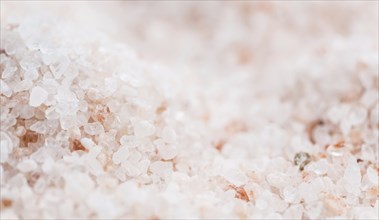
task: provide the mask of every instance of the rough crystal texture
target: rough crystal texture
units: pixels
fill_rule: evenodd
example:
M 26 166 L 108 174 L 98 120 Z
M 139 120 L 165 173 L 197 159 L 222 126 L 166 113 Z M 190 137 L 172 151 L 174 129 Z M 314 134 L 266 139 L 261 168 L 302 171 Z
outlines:
M 46 100 L 48 96 L 48 92 L 46 90 L 39 86 L 36 86 L 31 90 L 29 102 L 30 106 L 37 107 L 41 105 Z
M 158 1 L 149 3 L 117 1 L 66 1 L 1 1 L 0 32 L 0 219 L 303 219 L 378 219 L 378 142 L 379 136 L 378 1 L 335 1 L 326 3 L 306 1 Z

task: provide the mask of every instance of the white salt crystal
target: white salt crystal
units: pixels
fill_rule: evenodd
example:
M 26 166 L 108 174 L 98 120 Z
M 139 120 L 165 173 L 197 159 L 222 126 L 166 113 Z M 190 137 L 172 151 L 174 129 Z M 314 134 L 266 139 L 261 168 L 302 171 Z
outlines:
M 274 219 L 279 220 L 283 219 L 282 215 L 276 212 L 272 212 L 274 213 L 270 213 L 266 215 L 264 219 L 270 220 Z
M 262 199 L 257 199 L 256 202 L 256 206 L 257 208 L 262 210 L 266 209 L 268 205 L 266 201 Z
M 301 205 L 293 205 L 291 206 L 284 212 L 283 217 L 285 219 L 300 219 L 302 218 L 303 210 L 303 206 Z
M 55 162 L 54 161 L 51 157 L 47 157 L 46 159 L 45 157 L 44 163 L 43 161 L 42 168 L 43 172 L 48 173 L 50 173 L 52 170 Z
M 41 134 L 45 134 L 47 130 L 46 129 L 46 123 L 45 123 L 41 121 L 37 121 L 37 122 L 33 124 L 30 128 L 30 130 L 34 131 Z
M 237 186 L 240 186 L 246 184 L 248 180 L 248 178 L 245 173 L 243 173 L 233 161 L 225 161 L 221 170 L 221 176 L 222 176 L 227 180 L 233 184 Z
M 133 126 L 134 134 L 137 137 L 145 137 L 153 135 L 155 133 L 155 129 L 154 125 L 153 125 L 149 122 L 145 120 L 141 120 L 135 119 L 131 121 Z
M 127 159 L 131 162 L 138 162 L 142 157 L 141 151 L 140 153 L 137 149 L 130 149 L 129 154 L 129 158 Z
M 309 171 L 313 171 L 314 172 L 318 175 L 323 175 L 327 173 L 328 169 L 328 165 L 329 165 L 326 159 L 320 159 L 319 161 L 311 163 L 305 167 L 305 170 Z
M 7 133 L 3 132 L 1 132 L 0 135 L 0 163 L 4 163 L 8 158 L 10 153 L 12 152 L 14 145 L 12 141 L 12 140 Z
M 87 138 L 83 138 L 81 139 L 80 140 L 81 144 L 86 148 L 89 149 L 93 148 L 95 145 L 95 144 L 92 140 L 92 139 Z
M 31 56 L 33 55 L 27 55 L 23 57 L 19 63 L 22 69 L 27 70 L 32 70 L 37 69 L 40 65 L 40 63 L 33 57 Z
M 379 97 L 378 91 L 374 89 L 369 89 L 371 90 L 366 91 L 362 97 L 361 98 L 361 102 L 364 106 L 369 107 L 370 107 L 376 103 L 379 98 L 378 95 Z
M 36 69 L 29 69 L 25 71 L 24 74 L 24 78 L 28 80 L 36 80 L 39 76 L 38 70 Z
M 134 136 L 128 136 L 124 135 L 120 138 L 120 142 L 122 146 L 127 146 L 129 148 L 136 148 L 138 146 L 138 142 L 136 140 Z
M 63 74 L 67 71 L 70 64 L 70 60 L 65 56 L 60 56 L 54 63 L 49 66 L 51 71 L 56 79 L 60 79 Z
M 368 167 L 367 171 L 367 175 L 368 179 L 372 184 L 377 185 L 379 184 L 378 174 L 372 167 Z
M 96 192 L 91 193 L 86 200 L 86 204 L 95 212 L 97 217 L 100 219 L 115 219 L 119 215 L 120 211 L 122 211 L 118 205 L 113 202 L 115 201 L 111 199 L 110 195 L 106 194 L 103 193 L 99 191 L 94 191 Z
M 24 173 L 29 172 L 35 170 L 37 168 L 37 164 L 34 160 L 28 159 L 22 161 L 17 165 L 17 169 L 21 171 L 22 172 L 26 172 Z
M 112 159 L 115 164 L 119 164 L 123 162 L 124 161 L 126 161 L 129 155 L 128 156 L 129 150 L 126 146 L 122 146 L 113 154 Z
M 5 163 L 7 160 L 9 156 L 10 152 L 8 145 L 8 142 L 4 140 L 0 140 L 0 163 Z
M 284 186 L 283 192 L 283 196 L 285 201 L 289 203 L 294 203 L 295 200 L 298 193 L 297 188 L 294 187 L 290 185 L 285 187 Z
M 149 168 L 152 173 L 156 174 L 162 178 L 165 178 L 171 175 L 173 171 L 173 166 L 172 162 L 170 162 L 156 161 L 156 162 L 151 163 Z
M 80 201 L 87 197 L 89 194 L 94 188 L 95 184 L 91 178 L 88 174 L 77 171 L 73 171 L 73 172 L 62 175 L 64 176 L 65 184 L 64 189 L 67 196 L 76 201 Z
M 361 183 L 361 175 L 359 166 L 355 158 L 350 158 L 348 162 L 348 164 L 345 170 L 343 177 L 344 182 L 346 191 L 355 195 L 359 195 L 360 191 Z
M 351 124 L 353 125 L 357 125 L 361 124 L 365 121 L 367 117 L 367 113 L 368 113 L 366 109 L 361 106 L 356 106 L 352 108 L 351 109 L 349 113 L 348 118 Z
M 168 144 L 164 144 L 157 147 L 159 152 L 159 153 L 164 160 L 169 160 L 177 156 L 177 150 L 175 146 L 173 145 Z
M 12 94 L 12 90 L 5 81 L 1 80 L 0 81 L 0 93 L 7 97 L 10 97 Z
M 44 89 L 39 86 L 35 86 L 31 91 L 29 102 L 30 105 L 34 107 L 38 107 L 39 106 L 47 99 L 48 95 L 48 94 Z
M 310 203 L 310 204 L 306 206 L 306 212 L 305 212 L 310 218 L 311 219 L 319 219 L 319 215 L 320 216 L 323 209 L 323 205 L 322 202 L 313 202 L 315 203 Z
M 167 127 L 167 126 L 162 130 L 161 137 L 161 138 L 167 142 L 167 143 L 171 143 L 175 141 L 176 139 L 176 134 L 175 130 L 170 127 Z
M 100 122 L 92 122 L 94 123 L 89 123 L 85 125 L 84 126 L 84 130 L 87 134 L 92 135 L 98 135 L 104 132 L 104 128 Z
M 122 163 L 122 166 L 125 170 L 127 176 L 131 177 L 135 177 L 141 174 L 141 170 L 139 169 L 138 164 L 132 163 L 128 161 L 124 162 L 126 163 Z
M 280 173 L 276 172 L 268 175 L 266 177 L 267 182 L 272 186 L 279 188 L 281 188 L 288 184 L 287 176 L 283 173 Z

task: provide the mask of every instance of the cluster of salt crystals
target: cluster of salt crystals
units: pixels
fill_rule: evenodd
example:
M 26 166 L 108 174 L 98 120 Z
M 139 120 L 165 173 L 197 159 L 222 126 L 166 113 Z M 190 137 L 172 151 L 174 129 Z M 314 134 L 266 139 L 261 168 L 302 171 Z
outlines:
M 273 69 L 261 78 L 238 72 L 231 77 L 210 78 L 212 84 L 201 85 L 187 81 L 183 89 L 177 86 L 181 83 L 168 81 L 173 75 L 154 69 L 154 73 L 124 48 L 98 36 L 79 35 L 80 31 L 71 32 L 63 23 L 50 23 L 31 19 L 9 27 L 2 25 L 1 84 L 1 201 L 2 207 L 1 218 L 144 218 L 183 218 L 314 219 L 327 218 L 372 219 L 378 218 L 378 157 L 378 85 L 370 82 L 377 82 L 377 51 L 371 56 L 371 50 L 367 48 L 348 60 L 358 66 L 343 65 L 332 57 L 345 57 L 346 52 L 363 46 L 352 37 L 344 40 L 352 48 L 343 48 L 338 44 L 330 44 L 323 58 L 315 55 L 301 59 L 294 69 L 284 69 L 292 73 L 277 75 L 283 69 Z M 311 161 L 301 170 L 291 162 L 298 151 L 311 154 Z M 355 74 L 357 70 L 364 94 L 355 95 Z M 227 25 L 241 18 L 233 10 L 230 15 L 223 18 Z M 321 45 L 315 44 L 305 48 L 301 53 L 306 54 Z M 182 94 L 167 101 L 166 87 L 168 92 Z M 215 36 L 225 36 L 225 29 L 220 28 Z M 308 126 L 320 117 L 325 122 Z M 334 79 L 343 79 L 337 86 Z M 272 76 L 283 80 L 273 81 Z

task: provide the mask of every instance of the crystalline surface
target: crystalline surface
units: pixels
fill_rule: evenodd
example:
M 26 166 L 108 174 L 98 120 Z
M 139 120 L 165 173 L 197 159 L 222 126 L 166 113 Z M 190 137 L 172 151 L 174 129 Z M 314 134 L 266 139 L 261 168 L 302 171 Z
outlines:
M 36 86 L 31 90 L 29 102 L 30 106 L 37 107 L 39 106 L 47 99 L 48 95 L 47 91 L 42 88 L 38 86 Z
M 140 2 L 108 1 L 99 2 L 69 1 L 65 2 L 1 1 L 0 28 L 0 219 L 303 219 L 378 219 L 378 142 L 379 136 L 378 31 L 378 1 L 338 1 L 322 4 L 307 2 L 254 1 L 152 2 L 148 5 Z

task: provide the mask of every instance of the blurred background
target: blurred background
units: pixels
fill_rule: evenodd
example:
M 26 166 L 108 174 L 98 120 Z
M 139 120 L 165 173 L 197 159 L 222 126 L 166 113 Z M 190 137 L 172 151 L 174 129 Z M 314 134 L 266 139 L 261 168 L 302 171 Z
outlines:
M 365 42 L 364 46 L 378 48 L 378 27 L 378 1 L 372 1 L 218 1 L 201 2 L 197 1 L 98 1 L 94 2 L 86 1 L 2 1 L 1 14 L 1 19 L 17 19 L 17 17 L 36 16 L 47 14 L 53 15 L 86 28 L 96 29 L 107 34 L 119 42 L 126 43 L 138 53 L 142 58 L 150 61 L 164 64 L 182 71 L 184 66 L 193 71 L 206 77 L 212 74 L 232 74 L 239 71 L 262 72 L 291 69 L 311 56 L 324 56 L 328 51 L 331 44 L 343 44 L 347 38 L 354 38 L 355 43 Z

